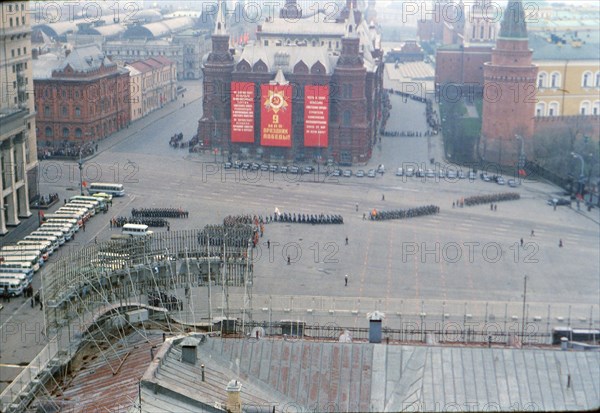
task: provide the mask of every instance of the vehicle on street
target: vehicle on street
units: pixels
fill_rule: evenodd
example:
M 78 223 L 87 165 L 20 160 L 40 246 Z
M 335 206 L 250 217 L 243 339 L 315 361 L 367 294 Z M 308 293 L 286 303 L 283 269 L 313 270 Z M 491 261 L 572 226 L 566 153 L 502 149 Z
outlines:
M 306 174 L 311 173 L 315 170 L 314 169 L 312 166 L 305 166 L 302 170 L 302 172 Z
M 272 172 L 278 172 L 279 168 L 278 165 L 270 165 L 269 170 Z
M 377 173 L 380 173 L 382 176 L 385 172 L 385 168 L 383 164 L 380 164 L 377 169 Z
M 404 171 L 402 167 L 398 168 L 396 172 L 396 176 L 402 176 L 404 175 Z
M 466 179 L 466 175 L 465 174 L 461 169 L 458 173 L 458 178 L 461 179 Z
M 487 173 L 481 173 L 480 176 L 481 179 L 486 182 L 490 182 L 491 180 L 491 179 Z
M 434 171 L 430 169 L 428 169 L 425 174 L 426 177 L 431 178 L 435 178 L 435 176 L 436 176 Z
M 352 175 L 352 171 L 348 169 L 343 171 L 343 177 L 351 177 Z
M 282 173 L 287 173 L 289 170 L 288 166 L 284 166 L 286 165 L 279 167 L 279 171 Z
M 448 170 L 447 173 L 447 178 L 450 179 L 456 179 L 457 177 L 457 176 L 456 172 L 452 170 Z M 463 173 L 463 177 L 464 179 L 464 175 Z
M 343 173 L 342 170 L 338 169 L 334 169 L 331 175 L 336 177 L 340 177 L 342 174 Z
M 358 170 L 355 175 L 355 176 L 360 178 L 365 177 L 365 171 L 363 170 Z
M 237 160 L 233 163 L 233 167 L 236 169 L 241 169 L 242 167 L 242 162 L 238 160 Z
M 224 163 L 224 169 L 232 169 L 233 165 L 231 162 L 228 162 Z
M 562 206 L 570 206 L 571 204 L 571 200 L 563 198 L 553 198 L 548 200 L 547 204 L 553 206 L 551 205 Z
M 97 193 L 106 193 L 111 195 L 120 197 L 125 195 L 125 191 L 122 184 L 110 183 L 91 183 L 89 186 L 88 191 L 90 195 Z
M 469 179 L 471 180 L 475 180 L 476 178 L 476 173 L 474 171 L 470 171 L 469 174 Z
M 519 186 L 519 183 L 514 179 L 509 179 L 507 182 L 509 187 L 510 187 L 514 188 Z
M 251 164 L 251 168 L 249 169 L 256 171 L 260 169 L 260 165 L 259 164 L 254 162 L 254 163 Z
M 506 183 L 503 177 L 501 176 L 500 176 L 496 178 L 496 183 L 499 185 L 505 185 Z
M 413 168 L 407 168 L 406 171 L 406 176 L 408 177 L 412 177 L 414 176 L 414 172 Z
M 139 236 L 144 236 L 153 234 L 153 231 L 148 230 L 148 226 L 147 225 L 139 224 L 125 224 L 122 229 L 122 234 L 124 235 Z
M 299 174 L 300 172 L 300 168 L 297 166 L 293 165 L 289 167 L 289 172 L 293 174 Z
M 267 164 L 261 164 L 260 166 L 260 170 L 263 171 L 269 171 L 269 165 Z
M 371 178 L 375 178 L 376 177 L 376 173 L 375 169 L 370 169 L 367 174 L 367 176 Z
M 251 166 L 250 163 L 246 163 L 246 162 L 242 164 L 241 169 L 244 170 L 249 170 Z

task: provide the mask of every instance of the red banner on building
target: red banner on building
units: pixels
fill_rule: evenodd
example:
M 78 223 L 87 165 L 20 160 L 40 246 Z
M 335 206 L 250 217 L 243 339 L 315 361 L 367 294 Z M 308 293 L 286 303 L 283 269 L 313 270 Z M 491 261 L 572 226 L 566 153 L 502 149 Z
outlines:
M 255 90 L 254 83 L 246 82 L 231 82 L 231 141 L 237 143 L 254 143 L 254 106 Z
M 306 85 L 305 90 L 304 143 L 305 147 L 328 147 L 329 116 L 329 86 L 311 85 Z
M 291 147 L 292 125 L 292 91 L 290 85 L 261 85 L 261 146 Z

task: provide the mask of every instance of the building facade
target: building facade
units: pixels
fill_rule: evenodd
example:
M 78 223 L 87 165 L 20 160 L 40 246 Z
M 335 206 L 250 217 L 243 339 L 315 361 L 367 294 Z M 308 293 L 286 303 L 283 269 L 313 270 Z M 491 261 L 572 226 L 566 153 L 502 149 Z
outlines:
M 65 58 L 53 56 L 46 58 L 41 54 L 35 62 L 35 77 L 34 82 L 39 144 L 54 149 L 65 147 L 78 148 L 104 138 L 127 126 L 131 118 L 129 72 L 109 60 L 96 45 L 75 47 Z
M 533 52 L 529 47 L 523 6 L 520 0 L 510 0 L 506 9 L 491 60 L 484 65 L 484 92 L 482 126 L 479 153 L 483 160 L 503 165 L 517 165 L 522 144 L 526 153 L 532 153 L 532 140 L 534 133 L 535 89 L 538 68 L 532 63 Z
M 161 56 L 157 56 L 153 58 L 132 62 L 125 67 L 130 70 L 130 78 L 132 89 L 132 100 L 139 98 L 139 102 L 132 104 L 132 109 L 136 109 L 138 113 L 132 113 L 132 120 L 138 119 L 156 110 L 161 108 L 166 104 L 176 99 L 177 87 L 177 69 L 176 64 L 168 59 Z
M 356 2 L 349 0 L 337 19 L 324 24 L 322 33 L 313 32 L 313 17 L 305 21 L 300 18 L 301 12 L 293 0 L 286 2 L 282 15 L 293 12 L 298 21 L 286 29 L 287 33 L 280 33 L 282 25 L 278 18 L 258 30 L 256 42 L 248 44 L 239 54 L 233 54 L 229 47 L 229 35 L 223 19 L 219 19 L 212 37 L 213 47 L 204 64 L 204 86 L 203 115 L 199 122 L 198 137 L 205 147 L 217 148 L 230 153 L 250 153 L 268 158 L 287 159 L 322 159 L 331 158 L 342 163 L 363 163 L 369 160 L 376 139 L 381 110 L 380 106 L 383 75 L 382 51 L 379 47 L 379 39 L 355 8 Z M 264 122 L 273 106 L 276 111 L 276 121 L 289 116 L 286 124 L 271 128 Z M 244 102 L 238 102 L 238 87 L 246 88 Z M 240 106 L 245 104 L 245 117 L 236 114 Z M 240 132 L 240 123 L 245 123 L 246 130 Z M 269 139 L 270 131 L 278 131 Z M 313 121 L 314 125 L 306 126 Z
M 31 33 L 29 7 L 29 1 L 13 1 L 0 3 L 0 174 L 0 235 L 7 234 L 8 227 L 18 225 L 21 218 L 31 217 L 30 200 L 38 196 L 38 165 L 36 143 L 36 130 L 31 51 Z

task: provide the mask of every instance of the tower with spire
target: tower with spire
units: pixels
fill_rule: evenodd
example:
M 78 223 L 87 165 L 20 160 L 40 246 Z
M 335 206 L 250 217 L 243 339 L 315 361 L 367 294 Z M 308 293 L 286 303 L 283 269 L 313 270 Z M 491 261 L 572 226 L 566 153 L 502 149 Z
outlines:
M 205 146 L 213 146 L 226 147 L 226 143 L 229 142 L 231 109 L 230 104 L 229 86 L 231 82 L 234 65 L 234 60 L 230 50 L 230 35 L 228 31 L 223 0 L 219 0 L 214 32 L 211 37 L 212 43 L 212 50 L 207 57 L 203 69 L 204 80 L 203 103 L 203 115 L 199 122 L 198 129 L 198 137 Z
M 349 0 L 348 16 L 345 22 L 345 35 L 342 39 L 342 50 L 333 77 L 333 83 L 336 89 L 332 94 L 332 113 L 337 115 L 333 116 L 330 129 L 332 138 L 331 147 L 333 153 L 343 162 L 363 162 L 368 159 L 356 159 L 356 154 L 365 153 L 365 149 L 371 147 L 370 137 L 368 133 L 366 88 L 367 73 L 364 64 L 363 54 L 360 50 L 360 41 L 358 32 L 358 23 L 353 2 Z
M 482 128 L 479 149 L 479 154 L 483 160 L 503 165 L 515 165 L 518 160 L 521 147 L 519 138 L 523 140 L 525 154 L 531 154 L 532 140 L 534 129 L 535 97 L 535 83 L 538 69 L 532 62 L 532 52 L 529 48 L 524 9 L 521 0 L 510 0 L 503 17 L 499 34 L 496 40 L 496 45 L 492 52 L 491 62 L 484 63 L 484 86 Z

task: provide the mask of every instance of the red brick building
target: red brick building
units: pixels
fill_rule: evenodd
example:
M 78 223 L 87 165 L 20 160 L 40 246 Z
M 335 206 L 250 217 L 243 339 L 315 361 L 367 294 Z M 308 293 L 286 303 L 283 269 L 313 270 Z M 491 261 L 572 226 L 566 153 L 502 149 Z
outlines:
M 504 165 L 516 165 L 519 158 L 521 143 L 515 136 L 519 135 L 523 141 L 525 153 L 532 153 L 532 141 L 535 123 L 534 121 L 536 101 L 535 96 L 538 68 L 532 62 L 533 51 L 529 47 L 524 8 L 520 0 L 510 0 L 505 11 L 496 45 L 492 52 L 491 62 L 487 62 L 484 67 L 484 91 L 482 125 L 479 153 L 483 160 Z
M 88 143 L 102 139 L 129 125 L 131 115 L 130 100 L 129 72 L 112 62 L 94 44 L 76 48 L 63 59 L 53 55 L 40 55 L 34 61 L 34 82 L 38 146 L 42 148 L 56 149 L 63 147 L 79 148 Z
M 287 0 L 281 15 L 294 13 L 295 19 L 293 26 L 280 17 L 258 26 L 256 42 L 247 45 L 241 53 L 233 54 L 229 47 L 229 35 L 220 12 L 212 38 L 213 48 L 204 63 L 204 90 L 203 115 L 199 122 L 198 137 L 205 147 L 217 148 L 232 153 L 247 153 L 283 159 L 295 159 L 332 158 L 341 163 L 364 163 L 370 159 L 381 116 L 381 95 L 383 91 L 383 74 L 382 51 L 374 27 L 368 25 L 356 7 L 356 0 L 349 0 L 335 22 L 326 21 L 325 16 L 302 18 L 302 10 L 294 0 Z M 265 138 L 265 86 L 270 84 L 289 90 L 281 113 L 290 119 L 284 128 L 271 128 L 286 132 L 276 138 L 282 141 L 274 143 Z M 313 86 L 326 93 L 325 106 L 318 111 L 327 113 L 317 127 L 324 138 L 316 143 L 308 143 L 306 121 L 315 105 L 308 105 L 307 95 Z M 232 116 L 232 88 L 240 85 L 247 88 L 244 142 L 237 140 L 234 133 L 242 127 Z M 268 107 L 274 102 L 266 102 Z

